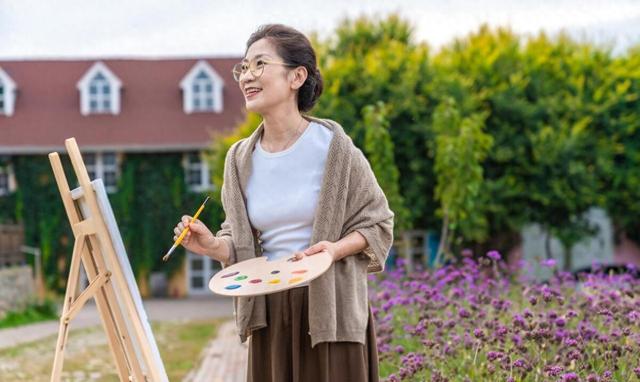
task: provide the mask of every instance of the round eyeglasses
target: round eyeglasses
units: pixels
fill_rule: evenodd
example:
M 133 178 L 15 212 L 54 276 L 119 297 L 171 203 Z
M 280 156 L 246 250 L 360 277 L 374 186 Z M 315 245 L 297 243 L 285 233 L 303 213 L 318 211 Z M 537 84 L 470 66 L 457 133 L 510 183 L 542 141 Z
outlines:
M 241 76 L 249 70 L 256 80 L 263 74 L 265 65 L 271 64 L 274 65 L 280 65 L 290 67 L 296 67 L 297 65 L 290 64 L 282 62 L 270 61 L 262 59 L 256 59 L 249 61 L 243 61 L 239 63 L 235 64 L 232 70 L 235 81 L 239 81 Z

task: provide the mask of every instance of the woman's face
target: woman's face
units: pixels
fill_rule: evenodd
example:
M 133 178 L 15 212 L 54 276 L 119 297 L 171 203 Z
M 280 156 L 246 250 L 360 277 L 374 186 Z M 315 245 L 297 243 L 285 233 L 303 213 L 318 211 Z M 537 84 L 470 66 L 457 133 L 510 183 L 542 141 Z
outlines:
M 263 38 L 252 44 L 247 51 L 245 57 L 246 62 L 263 60 L 265 62 L 262 75 L 257 77 L 249 70 L 240 76 L 239 85 L 244 95 L 247 110 L 261 114 L 268 110 L 272 109 L 276 106 L 283 103 L 295 101 L 295 90 L 292 86 L 292 78 L 289 74 L 291 68 L 283 65 L 265 63 L 272 62 L 284 63 L 283 59 L 278 55 L 276 49 L 268 39 Z

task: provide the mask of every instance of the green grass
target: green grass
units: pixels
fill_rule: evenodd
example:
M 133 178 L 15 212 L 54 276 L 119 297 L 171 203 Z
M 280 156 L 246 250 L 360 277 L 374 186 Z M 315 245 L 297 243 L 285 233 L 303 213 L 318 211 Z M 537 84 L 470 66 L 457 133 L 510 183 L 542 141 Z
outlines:
M 218 328 L 223 321 L 219 320 L 205 320 L 197 321 L 184 320 L 167 322 L 152 322 L 152 329 L 167 373 L 170 381 L 181 381 L 189 371 L 197 366 L 202 352 L 209 341 L 215 337 Z M 100 382 L 119 382 L 112 356 L 102 326 L 70 331 L 63 367 L 63 380 L 90 380 Z M 42 340 L 8 349 L 0 350 L 0 370 L 2 374 L 1 382 L 14 382 L 21 381 L 42 382 L 49 381 L 57 336 L 55 335 Z
M 53 300 L 47 300 L 41 304 L 35 303 L 31 303 L 25 308 L 21 310 L 7 312 L 5 316 L 0 321 L 0 329 L 14 327 L 37 322 L 49 320 L 54 320 L 58 318 L 57 305 Z

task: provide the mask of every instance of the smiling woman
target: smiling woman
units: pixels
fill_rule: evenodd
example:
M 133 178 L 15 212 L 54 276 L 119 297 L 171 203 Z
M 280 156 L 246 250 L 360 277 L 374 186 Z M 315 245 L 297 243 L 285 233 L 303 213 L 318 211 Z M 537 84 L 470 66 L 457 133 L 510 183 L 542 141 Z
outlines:
M 234 297 L 237 329 L 243 342 L 249 339 L 248 382 L 305 381 L 378 381 L 378 364 L 375 331 L 367 294 L 367 272 L 381 271 L 393 239 L 393 214 L 367 160 L 338 123 L 305 115 L 315 104 L 322 93 L 323 81 L 317 65 L 315 52 L 306 36 L 291 27 L 275 24 L 260 27 L 248 40 L 244 59 L 233 68 L 233 75 L 244 95 L 247 110 L 262 115 L 263 121 L 250 136 L 232 145 L 225 160 L 224 179 L 221 194 L 226 219 L 215 236 L 201 221 L 193 224 L 182 245 L 192 252 L 209 256 L 227 265 L 261 256 L 274 260 L 293 255 L 298 258 L 323 253 L 331 255 L 332 264 L 324 274 L 310 281 L 297 283 L 295 277 L 282 273 L 259 280 L 234 278 L 233 288 L 241 290 L 252 282 L 296 284 L 293 288 L 271 294 L 248 297 Z M 174 230 L 178 233 L 190 222 L 186 215 Z

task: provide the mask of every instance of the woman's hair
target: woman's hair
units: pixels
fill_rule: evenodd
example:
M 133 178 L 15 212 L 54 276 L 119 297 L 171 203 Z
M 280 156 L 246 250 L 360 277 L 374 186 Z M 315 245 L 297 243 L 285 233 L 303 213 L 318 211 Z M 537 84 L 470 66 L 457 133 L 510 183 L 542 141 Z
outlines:
M 308 111 L 312 109 L 323 91 L 323 82 L 322 77 L 317 66 L 315 52 L 309 40 L 305 35 L 293 28 L 280 24 L 267 24 L 259 27 L 250 37 L 247 42 L 246 49 L 248 50 L 252 44 L 261 39 L 266 38 L 275 46 L 276 50 L 285 63 L 297 66 L 304 66 L 308 73 L 307 79 L 298 91 L 297 106 L 300 111 Z

